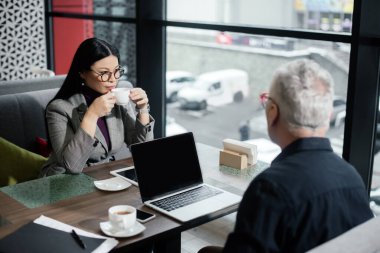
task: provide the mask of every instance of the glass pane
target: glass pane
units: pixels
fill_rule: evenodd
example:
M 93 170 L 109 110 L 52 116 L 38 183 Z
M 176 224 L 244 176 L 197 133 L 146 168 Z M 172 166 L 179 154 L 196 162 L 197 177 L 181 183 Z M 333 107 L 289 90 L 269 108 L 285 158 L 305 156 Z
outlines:
M 59 18 L 53 18 L 54 40 L 55 70 L 56 74 L 66 74 L 70 66 L 74 54 L 78 46 L 84 39 L 92 37 L 97 37 L 105 40 L 119 48 L 121 65 L 129 66 L 127 76 L 132 83 L 136 83 L 136 61 L 135 57 L 136 49 L 136 29 L 134 24 L 130 24 L 117 22 L 110 22 L 90 20 Z
M 271 0 L 267 1 L 257 0 L 195 0 L 191 1 L 183 0 L 168 0 L 167 16 L 169 20 L 174 20 L 196 22 L 209 22 L 227 24 L 234 24 L 273 27 L 290 28 L 296 28 L 340 32 L 351 32 L 353 5 L 353 0 L 333 0 L 329 1 L 311 0 Z
M 380 215 L 380 152 L 379 154 L 380 148 L 380 102 L 379 105 L 377 119 L 377 127 L 375 145 L 373 168 L 372 180 L 370 196 L 371 200 L 371 207 L 374 212 L 376 215 Z
M 95 191 L 94 184 L 94 178 L 90 177 L 83 173 L 82 173 L 77 176 L 63 174 L 46 177 L 36 180 L 32 180 L 1 188 L 0 191 L 6 194 L 29 208 L 35 208 L 54 203 L 61 200 L 69 199 L 73 197 L 83 195 Z M 62 189 L 66 189 L 63 192 Z
M 258 144 L 259 150 L 259 159 L 265 162 L 270 162 L 280 152 L 279 147 L 270 141 L 267 132 L 264 111 L 259 101 L 259 93 L 268 90 L 274 70 L 280 65 L 296 58 L 305 57 L 316 61 L 329 70 L 335 80 L 335 105 L 328 136 L 336 153 L 341 156 L 343 148 L 343 136 L 346 107 L 345 102 L 347 93 L 348 69 L 350 50 L 350 46 L 346 44 L 286 38 L 255 36 L 247 34 L 222 34 L 217 31 L 209 31 L 193 29 L 169 28 L 167 32 L 168 36 L 167 45 L 167 67 L 166 80 L 167 114 L 170 119 L 167 123 L 167 135 L 171 135 L 179 132 L 172 130 L 192 131 L 199 142 L 222 148 L 222 139 L 229 138 L 246 141 Z M 231 37 L 228 43 L 218 37 L 227 35 Z
M 58 12 L 78 13 L 85 14 L 94 14 L 105 15 L 120 16 L 134 18 L 136 11 L 136 5 L 135 0 L 74 0 L 52 0 L 52 10 Z

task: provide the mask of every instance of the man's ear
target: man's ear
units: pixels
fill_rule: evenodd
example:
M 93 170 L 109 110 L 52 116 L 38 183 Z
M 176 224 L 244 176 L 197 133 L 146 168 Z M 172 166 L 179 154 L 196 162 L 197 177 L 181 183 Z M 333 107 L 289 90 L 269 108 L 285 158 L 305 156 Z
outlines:
M 329 112 L 329 120 L 331 120 L 333 112 L 333 108 L 331 108 Z
M 279 118 L 279 110 L 277 104 L 273 103 L 270 103 L 267 114 L 268 120 L 268 124 L 269 126 L 273 126 L 278 122 Z

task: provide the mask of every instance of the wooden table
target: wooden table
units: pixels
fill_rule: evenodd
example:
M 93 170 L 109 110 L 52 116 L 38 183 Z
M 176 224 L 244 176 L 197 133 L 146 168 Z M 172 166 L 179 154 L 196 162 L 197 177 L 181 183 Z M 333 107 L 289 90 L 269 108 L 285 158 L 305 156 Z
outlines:
M 119 252 L 138 247 L 144 244 L 155 243 L 155 252 L 181 252 L 181 232 L 208 222 L 236 211 L 238 206 L 232 206 L 211 214 L 183 223 L 161 214 L 143 205 L 138 187 L 132 186 L 122 191 L 112 192 L 101 191 L 95 188 L 91 181 L 111 178 L 109 171 L 133 165 L 132 159 L 126 159 L 85 168 L 84 175 L 64 175 L 54 176 L 22 183 L 11 187 L 0 188 L 0 238 L 6 236 L 25 224 L 37 218 L 42 214 L 57 220 L 91 232 L 102 234 L 98 223 L 108 219 L 108 208 L 114 205 L 127 204 L 156 214 L 156 218 L 144 224 L 146 230 L 141 234 L 128 238 L 117 238 L 120 244 L 111 252 Z M 242 194 L 252 179 L 268 165 L 264 163 L 260 163 L 248 169 L 242 171 L 218 165 L 219 149 L 198 143 L 197 147 L 203 175 L 204 181 L 210 184 L 238 194 Z M 40 193 L 38 197 L 43 197 L 43 201 L 53 202 L 40 206 L 29 208 L 12 197 L 5 190 L 15 191 L 28 184 L 39 185 L 42 181 L 45 185 L 44 192 Z M 80 190 L 83 185 L 71 180 L 85 180 L 89 186 L 86 193 L 66 198 L 56 193 L 58 187 L 59 192 L 64 192 L 67 185 L 67 191 L 75 193 L 76 189 Z M 72 181 L 67 184 L 61 185 L 62 177 Z M 62 200 L 54 201 L 55 197 Z

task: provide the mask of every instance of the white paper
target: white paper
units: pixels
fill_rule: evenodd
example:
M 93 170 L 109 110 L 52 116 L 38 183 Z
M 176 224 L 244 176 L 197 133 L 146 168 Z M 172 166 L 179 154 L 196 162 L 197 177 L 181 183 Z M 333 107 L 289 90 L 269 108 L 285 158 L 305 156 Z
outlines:
M 253 144 L 240 141 L 232 139 L 224 139 L 223 141 L 223 145 L 225 150 L 233 151 L 237 152 L 241 154 L 246 154 L 248 158 L 248 162 L 251 166 L 257 163 L 257 146 Z
M 118 243 L 116 239 L 103 236 L 80 229 L 48 217 L 41 215 L 40 217 L 34 220 L 34 223 L 52 228 L 66 232 L 71 233 L 72 229 L 75 229 L 76 233 L 80 235 L 94 238 L 107 239 L 100 246 L 93 251 L 91 252 L 96 253 L 104 253 L 108 252 L 115 247 Z

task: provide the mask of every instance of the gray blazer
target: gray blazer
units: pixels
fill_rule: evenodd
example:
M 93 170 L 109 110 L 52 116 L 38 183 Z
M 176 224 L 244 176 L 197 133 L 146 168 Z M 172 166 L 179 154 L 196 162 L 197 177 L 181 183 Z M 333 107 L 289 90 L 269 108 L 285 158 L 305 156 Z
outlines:
M 110 114 L 105 117 L 109 133 L 111 146 L 110 151 L 106 141 L 98 126 L 94 138 L 87 134 L 80 126 L 80 124 L 88 108 L 83 94 L 75 94 L 67 100 L 57 99 L 50 103 L 46 110 L 46 117 L 50 140 L 53 150 L 47 162 L 43 165 L 40 176 L 45 176 L 64 173 L 81 173 L 84 167 L 96 164 L 108 162 L 122 147 L 125 142 L 129 146 L 134 143 L 143 142 L 154 138 L 153 134 L 154 120 L 150 115 L 150 123 L 144 126 L 136 118 L 136 113 L 134 109 L 134 105 L 131 103 L 124 107 L 123 106 L 115 105 Z

